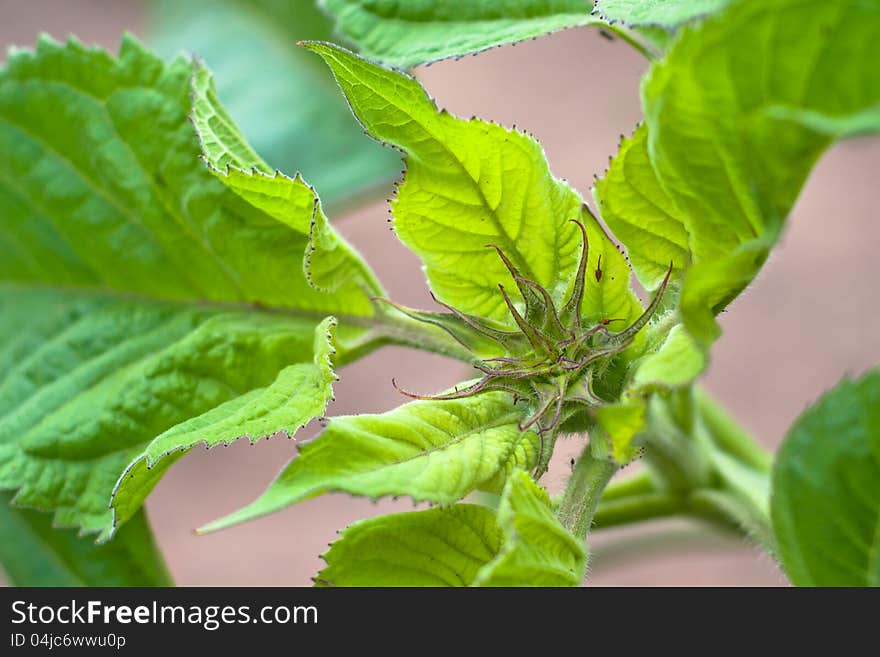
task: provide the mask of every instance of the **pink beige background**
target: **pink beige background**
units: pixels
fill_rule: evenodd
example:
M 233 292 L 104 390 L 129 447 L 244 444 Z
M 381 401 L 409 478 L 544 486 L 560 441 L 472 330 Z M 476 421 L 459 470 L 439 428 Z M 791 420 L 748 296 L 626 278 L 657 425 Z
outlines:
M 812 175 L 792 215 L 783 241 L 753 286 L 722 317 L 725 334 L 716 347 L 705 384 L 767 447 L 775 447 L 794 418 L 842 375 L 858 373 L 880 361 L 880 324 L 877 249 L 880 238 L 880 138 L 871 138 L 839 144 L 824 157 Z M 647 64 L 626 45 L 601 39 L 595 30 L 579 29 L 416 71 L 439 105 L 461 115 L 476 115 L 529 130 L 543 143 L 553 170 L 587 195 L 594 174 L 601 174 L 622 133 L 629 133 L 639 119 L 638 81 Z M 275 440 L 252 446 L 243 443 L 211 451 L 197 450 L 172 469 L 147 502 L 151 519 L 176 581 L 182 585 L 307 585 L 322 563 L 318 557 L 340 528 L 363 516 L 413 508 L 406 502 L 374 504 L 342 495 L 328 495 L 254 522 L 212 535 L 197 538 L 192 529 L 253 499 L 295 452 L 291 441 Z M 785 585 L 785 580 L 771 560 L 742 541 L 710 535 L 696 525 L 675 521 L 595 535 L 590 580 L 593 585 Z M 61 39 L 71 32 L 84 41 L 116 49 L 122 29 L 143 36 L 144 12 L 140 2 L 103 0 L 0 0 L 0 45 L 30 46 L 41 30 Z M 441 389 L 468 374 L 466 366 L 398 348 L 387 348 L 343 370 L 330 414 L 386 411 L 402 401 L 389 382 L 392 376 L 424 390 Z M 339 228 L 363 251 L 397 301 L 427 308 L 427 288 L 416 259 L 387 231 L 385 202 L 377 201 L 337 219 Z M 560 487 L 577 444 L 569 440 L 544 481 L 553 489 Z M 315 435 L 311 426 L 301 436 Z

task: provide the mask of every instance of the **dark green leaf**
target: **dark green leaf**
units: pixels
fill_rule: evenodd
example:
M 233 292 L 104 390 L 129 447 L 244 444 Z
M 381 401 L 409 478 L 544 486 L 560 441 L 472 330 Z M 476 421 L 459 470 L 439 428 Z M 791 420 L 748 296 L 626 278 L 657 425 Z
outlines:
M 154 0 L 151 4 L 150 43 L 167 58 L 181 51 L 196 53 L 217 75 L 219 96 L 252 145 L 272 168 L 291 173 L 299 172 L 317 188 L 326 204 L 342 203 L 392 179 L 401 169 L 399 157 L 367 139 L 342 100 L 330 76 L 303 50 L 295 46 L 300 39 L 331 39 L 331 21 L 309 0 Z
M 11 494 L 3 492 L 0 496 L 0 564 L 10 583 L 16 586 L 169 586 L 171 582 L 149 528 L 144 511 L 140 511 L 117 534 L 114 541 L 98 546 L 89 537 L 78 537 L 74 531 L 58 529 L 52 526 L 51 515 L 11 506 Z
M 336 20 L 336 32 L 355 44 L 364 55 L 392 65 L 406 68 L 419 64 L 480 51 L 503 44 L 525 40 L 563 29 L 597 23 L 598 19 L 590 14 L 592 7 L 589 0 L 486 0 L 459 2 L 444 0 L 423 0 L 416 2 L 405 0 L 322 0 L 322 5 Z
M 133 461 L 192 446 L 163 439 L 151 451 L 147 448 L 156 437 L 173 435 L 212 442 L 227 441 L 249 432 L 252 439 L 281 430 L 290 432 L 319 413 L 330 396 L 327 325 L 320 322 L 327 313 L 367 316 L 373 312 L 363 262 L 322 224 L 320 240 L 309 240 L 317 207 L 315 194 L 303 184 L 294 187 L 307 201 L 286 206 L 283 220 L 224 186 L 200 160 L 200 143 L 190 121 L 193 64 L 181 58 L 167 66 L 127 37 L 117 58 L 72 40 L 64 45 L 41 39 L 35 52 L 14 52 L 0 76 L 0 308 L 0 488 L 16 490 L 15 503 L 55 513 L 54 523 L 110 536 L 120 520 L 135 512 L 149 488 L 141 485 L 119 519 L 107 505 L 121 473 Z M 335 271 L 337 287 L 333 295 L 312 288 L 305 272 L 307 262 L 326 277 Z M 338 358 L 345 359 L 353 340 L 357 349 L 364 330 L 344 324 L 337 333 Z M 195 435 L 174 427 L 201 415 L 202 430 L 225 417 L 223 432 Z M 316 395 L 298 406 L 293 383 L 314 378 Z M 273 427 L 243 422 L 258 416 L 278 423 Z M 242 418 L 241 433 L 228 423 Z
M 880 586 L 880 370 L 874 370 L 857 381 L 845 379 L 800 416 L 789 431 L 781 448 L 774 468 L 771 507 L 774 531 L 782 564 L 792 583 L 802 586 Z

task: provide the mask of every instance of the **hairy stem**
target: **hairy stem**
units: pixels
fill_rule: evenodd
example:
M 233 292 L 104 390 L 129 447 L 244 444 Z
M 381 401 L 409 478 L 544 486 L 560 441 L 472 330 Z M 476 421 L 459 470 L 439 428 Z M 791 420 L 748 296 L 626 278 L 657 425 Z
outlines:
M 722 408 L 720 404 L 710 396 L 706 390 L 699 386 L 694 386 L 694 398 L 699 412 L 719 447 L 745 464 L 764 472 L 770 472 L 773 460 L 772 454 L 762 446 Z
M 650 472 L 643 470 L 637 474 L 614 480 L 606 487 L 601 499 L 602 503 L 646 493 L 652 493 L 656 491 L 654 479 Z
M 657 491 L 630 495 L 616 499 L 607 500 L 603 497 L 594 515 L 592 531 L 633 524 L 653 520 L 677 517 L 685 517 L 705 521 L 721 529 L 741 534 L 746 533 L 741 526 L 712 505 L 706 504 L 702 490 L 697 490 L 692 494 L 684 495 Z
M 602 494 L 611 479 L 620 466 L 612 460 L 593 456 L 589 443 L 585 447 L 574 468 L 572 476 L 566 488 L 557 513 L 561 523 L 575 536 L 581 539 L 585 539 L 590 528 Z
M 675 516 L 682 514 L 684 506 L 681 497 L 659 492 L 641 493 L 620 498 L 608 500 L 602 499 L 594 515 L 592 530 L 603 529 L 642 522 L 650 520 Z

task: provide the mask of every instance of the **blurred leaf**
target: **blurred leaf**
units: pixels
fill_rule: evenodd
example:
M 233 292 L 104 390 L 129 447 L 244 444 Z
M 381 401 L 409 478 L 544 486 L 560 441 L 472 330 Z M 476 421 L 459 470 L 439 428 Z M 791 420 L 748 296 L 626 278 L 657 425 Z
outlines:
M 779 451 L 774 469 L 771 504 L 773 527 L 783 568 L 793 583 L 800 586 L 880 586 L 880 369 L 875 369 L 858 380 L 844 380 L 824 395 L 795 421 Z
M 325 204 L 340 203 L 389 181 L 400 172 L 400 158 L 365 137 L 331 78 L 308 53 L 295 45 L 301 39 L 331 39 L 331 21 L 309 0 L 154 0 L 151 4 L 150 43 L 158 53 L 168 58 L 182 51 L 193 52 L 215 72 L 219 98 L 256 151 L 266 160 L 271 168 L 291 173 L 299 172 L 318 190 Z
M 711 14 L 723 8 L 731 0 L 596 0 L 594 14 L 610 22 L 619 22 L 632 26 L 653 26 L 671 29 L 679 26 L 695 18 Z
M 0 493 L 0 564 L 11 585 L 36 587 L 79 586 L 167 586 L 172 584 L 149 527 L 144 511 L 140 510 L 117 534 L 113 542 L 97 546 L 91 538 L 77 536 L 75 531 L 53 528 L 51 515 L 27 509 L 21 509 L 11 506 L 12 493 Z
M 415 2 L 404 0 L 321 0 L 321 4 L 336 20 L 336 32 L 356 44 L 362 54 L 391 65 L 407 68 L 423 63 L 485 50 L 492 47 L 533 38 L 563 29 L 602 22 L 590 14 L 592 7 L 590 0 L 488 0 L 457 2 L 453 0 L 422 0 Z

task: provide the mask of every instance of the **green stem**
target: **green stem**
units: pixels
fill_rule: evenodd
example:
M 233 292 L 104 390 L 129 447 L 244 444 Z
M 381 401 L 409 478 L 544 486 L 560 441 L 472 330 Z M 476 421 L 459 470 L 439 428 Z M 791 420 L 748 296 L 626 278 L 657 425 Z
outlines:
M 698 410 L 710 431 L 718 447 L 745 464 L 764 472 L 770 472 L 773 460 L 773 455 L 762 446 L 722 408 L 720 404 L 712 398 L 706 390 L 699 386 L 694 386 L 694 396 Z
M 602 503 L 646 493 L 652 493 L 656 491 L 654 479 L 649 471 L 643 471 L 636 474 L 619 479 L 613 480 L 605 489 L 601 499 Z
M 649 62 L 655 60 L 661 55 L 652 44 L 637 32 L 622 25 L 617 25 L 601 24 L 598 28 L 616 33 L 622 39 L 644 56 Z
M 656 519 L 670 517 L 682 514 L 684 507 L 682 499 L 678 496 L 655 492 L 630 495 L 617 499 L 607 500 L 603 497 L 595 513 L 592 530 L 603 529 Z
M 603 491 L 619 468 L 617 463 L 609 459 L 595 457 L 592 453 L 590 444 L 585 447 L 574 468 L 572 476 L 566 488 L 557 513 L 561 523 L 575 536 L 581 539 L 585 539 L 590 528 Z
M 705 521 L 719 528 L 743 533 L 741 526 L 713 505 L 706 503 L 706 496 L 704 490 L 696 490 L 691 494 L 685 495 L 661 492 L 652 492 L 632 495 L 610 500 L 602 498 L 594 516 L 592 530 L 604 529 L 653 520 L 675 517 L 688 517 Z

